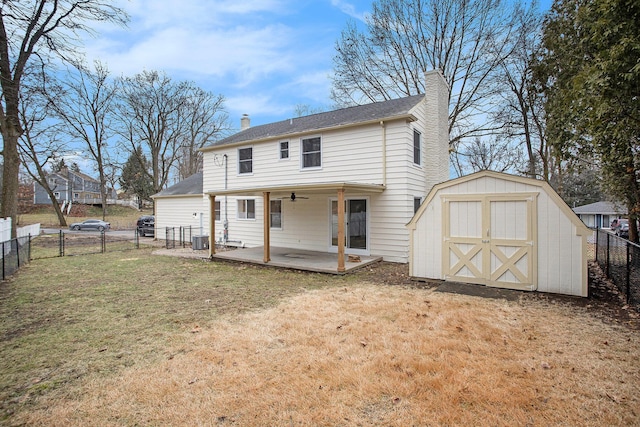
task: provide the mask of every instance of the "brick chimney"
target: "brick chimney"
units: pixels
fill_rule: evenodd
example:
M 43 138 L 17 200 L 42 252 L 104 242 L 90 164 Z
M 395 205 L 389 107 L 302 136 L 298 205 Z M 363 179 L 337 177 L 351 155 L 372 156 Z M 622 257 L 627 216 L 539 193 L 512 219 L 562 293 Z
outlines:
M 243 114 L 241 120 L 241 131 L 242 131 L 249 128 L 250 126 L 250 119 L 248 114 Z

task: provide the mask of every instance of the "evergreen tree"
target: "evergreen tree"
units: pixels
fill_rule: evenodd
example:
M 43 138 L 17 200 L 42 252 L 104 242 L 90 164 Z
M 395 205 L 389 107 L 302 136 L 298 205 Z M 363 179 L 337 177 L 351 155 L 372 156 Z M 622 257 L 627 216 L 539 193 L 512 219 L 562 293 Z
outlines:
M 143 152 L 141 146 L 137 146 L 135 152 L 131 153 L 124 166 L 122 172 L 120 179 L 120 184 L 123 190 L 128 194 L 137 196 L 139 207 L 142 207 L 143 200 L 151 200 L 150 196 L 154 194 L 153 183 L 148 172 L 149 166 L 149 162 Z

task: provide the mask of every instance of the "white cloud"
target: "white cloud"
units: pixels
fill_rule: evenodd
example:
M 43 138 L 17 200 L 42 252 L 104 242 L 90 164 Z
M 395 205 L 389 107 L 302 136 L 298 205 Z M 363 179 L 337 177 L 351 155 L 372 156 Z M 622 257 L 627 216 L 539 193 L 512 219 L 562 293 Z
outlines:
M 332 6 L 336 7 L 346 14 L 360 21 L 365 22 L 366 12 L 357 13 L 355 5 L 349 2 L 341 0 L 331 0 Z

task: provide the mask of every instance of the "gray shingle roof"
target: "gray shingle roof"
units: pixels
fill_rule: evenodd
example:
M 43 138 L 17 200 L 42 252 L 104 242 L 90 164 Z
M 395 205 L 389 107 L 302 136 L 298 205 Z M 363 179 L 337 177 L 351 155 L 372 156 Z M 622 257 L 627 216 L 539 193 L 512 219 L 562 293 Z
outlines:
M 576 214 L 612 214 L 616 215 L 621 214 L 626 214 L 627 212 L 626 208 L 618 204 L 616 204 L 609 202 L 602 201 L 572 208 Z
M 424 95 L 416 95 L 407 97 L 357 106 L 285 120 L 268 124 L 251 127 L 212 144 L 205 148 L 281 136 L 365 122 L 392 118 L 408 114 L 411 109 L 424 99 Z
M 171 196 L 182 195 L 203 195 L 203 173 L 199 172 L 154 195 L 153 197 Z

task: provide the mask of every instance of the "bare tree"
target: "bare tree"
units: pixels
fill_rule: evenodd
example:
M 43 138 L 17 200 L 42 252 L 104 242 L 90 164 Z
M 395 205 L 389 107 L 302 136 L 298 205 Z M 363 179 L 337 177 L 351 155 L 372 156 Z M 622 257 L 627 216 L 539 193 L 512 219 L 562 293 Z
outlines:
M 473 172 L 485 170 L 491 170 L 501 172 L 507 172 L 518 168 L 522 162 L 521 152 L 518 148 L 514 148 L 509 141 L 502 140 L 498 138 L 493 138 L 489 140 L 483 140 L 479 137 L 475 137 L 471 143 L 465 144 L 454 160 L 459 163 L 454 166 L 459 170 L 464 172 L 469 166 Z
M 332 97 L 339 105 L 352 105 L 424 93 L 424 73 L 435 68 L 441 70 L 450 87 L 449 129 L 450 142 L 454 148 L 465 138 L 492 134 L 499 128 L 485 119 L 492 106 L 491 101 L 499 88 L 488 83 L 507 52 L 506 36 L 513 25 L 510 6 L 498 0 L 381 0 L 374 3 L 371 15 L 367 19 L 367 32 L 361 32 L 353 22 L 347 26 L 336 45 Z
M 59 90 L 55 92 L 47 91 L 50 103 L 56 115 L 63 124 L 64 132 L 73 140 L 83 142 L 84 150 L 95 163 L 99 176 L 103 220 L 107 213 L 108 179 L 106 168 L 109 163 L 109 156 L 108 143 L 113 134 L 111 117 L 114 111 L 115 105 L 116 86 L 109 79 L 109 73 L 107 68 L 99 62 L 95 62 L 93 72 L 81 64 L 77 64 L 75 70 L 67 74 L 65 79 L 60 81 Z
M 3 173 L 2 204 L 0 208 L 0 216 L 13 218 L 12 235 L 15 236 L 20 160 L 18 149 L 18 141 L 24 131 L 20 121 L 20 99 L 21 83 L 28 65 L 33 58 L 41 59 L 48 55 L 55 55 L 65 60 L 77 55 L 81 33 L 94 33 L 93 28 L 88 24 L 91 20 L 124 24 L 128 18 L 122 9 L 101 0 L 83 0 L 79 1 L 65 0 L 17 0 L 3 2 L 0 6 L 0 86 L 2 90 L 0 108 L 0 133 L 3 139 L 4 168 Z
M 151 167 L 147 168 L 145 159 L 139 158 L 141 169 L 151 177 L 154 192 L 159 192 L 166 186 L 173 171 L 177 167 L 179 178 L 185 178 L 202 169 L 202 161 L 199 148 L 215 140 L 218 135 L 229 129 L 228 118 L 223 105 L 224 97 L 204 91 L 188 81 L 174 82 L 166 74 L 155 71 L 145 71 L 130 78 L 121 79 L 122 88 L 119 109 L 121 122 L 118 132 L 125 142 L 128 152 L 139 157 L 141 152 L 148 161 Z
M 59 123 L 51 123 L 47 121 L 50 106 L 45 98 L 41 96 L 40 91 L 31 90 L 22 92 L 19 114 L 23 131 L 20 138 L 19 154 L 27 174 L 47 192 L 61 227 L 66 227 L 67 223 L 59 203 L 54 194 L 54 190 L 49 183 L 46 168 L 48 164 L 55 160 L 56 155 L 66 151 L 66 144 L 59 137 Z
M 202 170 L 202 153 L 198 150 L 208 144 L 213 142 L 231 128 L 226 111 L 224 109 L 224 97 L 220 95 L 215 95 L 198 87 L 192 87 L 188 94 L 188 98 L 183 107 L 184 125 L 184 133 L 182 137 L 177 160 L 178 178 L 184 179 Z
M 508 35 L 509 53 L 500 64 L 499 72 L 495 76 L 493 84 L 506 86 L 507 90 L 500 93 L 500 109 L 496 111 L 494 117 L 496 121 L 502 124 L 502 136 L 516 145 L 524 145 L 527 155 L 527 165 L 525 174 L 533 178 L 541 178 L 549 182 L 552 170 L 553 160 L 546 138 L 543 93 L 537 89 L 534 77 L 534 70 L 541 53 L 542 15 L 538 12 L 535 2 L 526 7 L 516 5 L 513 31 Z
M 147 172 L 152 180 L 154 192 L 160 192 L 168 181 L 172 169 L 175 165 L 180 152 L 179 148 L 182 142 L 185 128 L 185 113 L 188 97 L 184 95 L 189 92 L 191 88 L 190 84 L 185 82 L 175 83 L 166 74 L 155 71 L 144 71 L 134 77 L 121 79 L 122 91 L 120 103 L 120 115 L 122 122 L 120 126 L 119 133 L 124 140 L 129 152 L 133 154 L 139 152 L 135 149 L 141 145 L 150 162 L 150 171 Z M 142 165 L 143 159 L 139 159 Z

